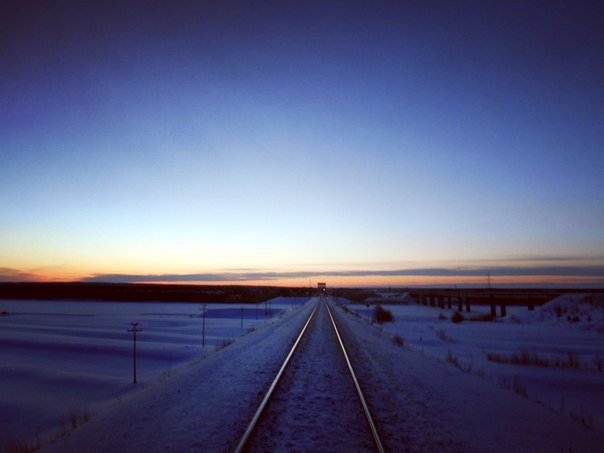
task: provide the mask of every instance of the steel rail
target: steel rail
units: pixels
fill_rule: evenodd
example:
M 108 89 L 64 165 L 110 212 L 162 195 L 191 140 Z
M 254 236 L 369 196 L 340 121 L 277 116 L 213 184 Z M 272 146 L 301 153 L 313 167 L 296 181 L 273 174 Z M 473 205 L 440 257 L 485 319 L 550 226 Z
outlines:
M 325 303 L 329 315 L 344 356 L 350 373 L 352 378 L 367 421 L 369 425 L 377 450 L 381 453 L 385 451 L 378 434 L 377 430 L 370 413 L 361 389 L 352 366 L 338 329 L 328 303 Z
M 235 450 L 238 453 L 243 452 L 249 439 L 255 428 L 268 402 L 288 364 L 313 317 L 318 307 L 318 302 L 315 306 L 292 347 L 274 379 L 271 384 L 260 405 L 246 429 Z

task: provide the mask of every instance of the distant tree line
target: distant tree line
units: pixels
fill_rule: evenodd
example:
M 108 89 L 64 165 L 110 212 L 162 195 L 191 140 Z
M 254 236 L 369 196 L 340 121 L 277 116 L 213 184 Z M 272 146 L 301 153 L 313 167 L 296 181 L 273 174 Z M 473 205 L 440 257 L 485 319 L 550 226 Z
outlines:
M 314 293 L 308 288 L 293 288 L 262 286 L 214 285 L 147 284 L 133 284 L 89 283 L 76 282 L 72 283 L 0 283 L 0 299 L 30 299 L 53 300 L 94 300 L 123 301 L 202 302 L 245 303 L 255 303 L 278 297 L 307 297 Z
M 369 289 L 355 288 L 333 288 L 328 290 L 330 294 L 336 297 L 341 297 L 349 300 L 356 303 L 363 303 L 367 299 L 373 297 L 380 297 L 375 291 Z

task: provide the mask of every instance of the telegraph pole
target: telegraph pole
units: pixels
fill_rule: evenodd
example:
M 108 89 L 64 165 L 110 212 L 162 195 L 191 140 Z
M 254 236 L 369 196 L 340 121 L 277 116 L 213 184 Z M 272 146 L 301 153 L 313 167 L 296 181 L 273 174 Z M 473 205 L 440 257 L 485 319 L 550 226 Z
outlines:
M 493 299 L 493 295 L 492 291 L 491 280 L 490 272 L 487 272 L 487 282 L 488 292 L 490 304 L 491 315 L 494 319 L 496 316 L 496 305 Z
M 131 329 L 128 329 L 128 332 L 132 332 L 133 334 L 133 383 L 135 384 L 137 383 L 136 360 L 136 341 L 137 333 L 142 332 L 142 329 L 138 328 L 138 322 L 131 322 Z
M 203 303 L 201 308 L 200 309 L 202 312 L 202 348 L 206 347 L 205 346 L 205 321 L 206 317 L 207 305 L 206 303 Z

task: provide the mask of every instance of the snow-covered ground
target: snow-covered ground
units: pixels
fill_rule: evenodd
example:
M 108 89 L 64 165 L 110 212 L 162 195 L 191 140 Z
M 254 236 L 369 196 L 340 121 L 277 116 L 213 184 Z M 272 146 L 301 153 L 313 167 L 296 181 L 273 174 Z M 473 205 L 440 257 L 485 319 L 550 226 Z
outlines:
M 371 327 L 362 319 L 338 309 L 333 310 L 367 401 L 387 449 L 394 451 L 509 452 L 543 452 L 562 451 L 585 452 L 600 451 L 604 441 L 604 434 L 568 417 L 501 387 L 497 383 L 463 371 L 443 360 L 406 347 L 395 341 L 392 333 Z
M 170 379 L 155 384 L 94 414 L 89 422 L 51 444 L 45 444 L 41 451 L 72 452 L 95 451 L 104 452 L 127 451 L 155 452 L 172 451 L 230 451 L 234 449 L 284 358 L 311 311 L 313 304 L 309 301 L 297 309 L 285 312 L 283 316 L 259 327 L 249 334 L 238 338 L 229 346 L 209 355 L 201 361 L 195 361 L 176 371 Z
M 604 433 L 570 417 L 568 407 L 561 413 L 504 388 L 494 379 L 460 370 L 425 347 L 426 338 L 408 347 L 395 343 L 393 333 L 370 326 L 365 320 L 338 308 L 333 311 L 382 439 L 391 451 L 491 451 L 498 452 L 521 451 L 598 451 L 604 443 Z M 178 368 L 168 378 L 149 381 L 141 390 L 97 409 L 88 422 L 43 446 L 42 451 L 201 451 L 229 451 L 234 448 L 314 305 L 310 302 L 295 310 L 284 311 L 283 316 L 260 325 L 250 334 L 238 337 L 231 345 Z M 408 306 L 425 322 L 441 326 L 451 325 L 450 321 L 431 320 L 418 310 L 431 310 L 432 316 L 439 311 L 431 308 Z M 319 434 L 314 432 L 296 438 L 292 449 L 305 452 L 310 445 L 305 441 Z M 318 404 L 334 405 L 328 397 L 314 402 Z M 299 397 L 312 399 L 319 395 L 303 392 Z M 323 371 L 315 377 L 327 385 Z M 596 388 L 591 395 L 597 399 L 602 391 Z M 510 322 L 488 326 L 521 325 Z M 423 323 L 417 319 L 406 324 Z M 435 332 L 427 327 L 423 332 Z M 320 351 L 322 342 L 315 344 Z
M 124 398 L 152 383 L 169 379 L 177 367 L 209 353 L 226 342 L 263 325 L 305 302 L 304 298 L 278 298 L 270 302 L 271 313 L 266 312 L 267 304 L 263 303 L 255 305 L 207 304 L 204 348 L 202 349 L 202 324 L 200 304 L 186 303 L 135 303 L 96 301 L 0 301 L 0 312 L 7 311 L 8 316 L 0 316 L 0 439 L 0 445 L 57 428 L 73 409 L 92 412 L 99 405 L 118 398 Z M 131 322 L 138 322 L 143 331 L 137 336 L 137 386 L 132 385 L 132 334 L 127 332 Z
M 522 393 L 526 392 L 529 399 L 540 402 L 555 411 L 566 414 L 604 432 L 604 308 L 600 302 L 580 294 L 561 296 L 530 313 L 526 307 L 508 307 L 508 316 L 493 322 L 474 322 L 466 320 L 457 324 L 450 321 L 454 310 L 418 305 L 385 304 L 381 305 L 394 313 L 395 322 L 383 324 L 383 329 L 400 336 L 408 347 L 424 354 L 457 363 L 461 369 Z M 370 318 L 373 307 L 367 308 L 363 305 L 347 305 L 366 321 Z M 489 313 L 490 306 L 473 306 L 471 312 L 462 314 L 467 318 Z

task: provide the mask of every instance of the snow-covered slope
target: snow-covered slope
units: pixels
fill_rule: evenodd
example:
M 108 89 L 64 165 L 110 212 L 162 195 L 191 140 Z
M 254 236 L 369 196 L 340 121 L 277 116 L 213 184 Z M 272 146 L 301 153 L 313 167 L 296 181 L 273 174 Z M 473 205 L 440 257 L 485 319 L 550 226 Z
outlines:
M 590 294 L 564 294 L 537 308 L 535 311 L 526 313 L 520 316 L 516 316 L 514 320 L 523 323 L 559 323 L 563 322 L 572 323 L 578 323 L 584 326 L 590 326 L 594 328 L 604 328 L 604 305 L 598 295 Z
M 278 369 L 285 354 L 301 328 L 313 303 L 307 303 L 299 309 L 287 313 L 280 319 L 258 329 L 206 358 L 183 369 L 167 382 L 145 390 L 129 400 L 114 405 L 103 412 L 93 415 L 91 421 L 50 445 L 43 446 L 42 451 L 146 451 L 219 451 L 232 450 L 253 414 L 266 386 Z
M 604 444 L 604 433 L 586 427 L 564 414 L 560 414 L 501 387 L 493 382 L 462 371 L 447 362 L 395 344 L 392 333 L 371 327 L 362 319 L 337 309 L 337 317 L 349 348 L 359 379 L 364 385 L 365 395 L 386 445 L 393 451 L 472 451 L 507 452 L 598 451 Z
M 65 417 L 75 410 L 82 412 L 95 411 L 97 406 L 118 398 L 124 398 L 159 379 L 163 380 L 176 368 L 210 353 L 222 344 L 266 323 L 303 303 L 305 298 L 283 297 L 257 304 L 206 304 L 206 317 L 204 330 L 200 304 L 171 302 L 137 302 L 30 300 L 0 300 L 0 311 L 6 310 L 8 315 L 0 316 L 0 452 L 7 445 L 49 430 L 57 430 Z M 128 332 L 131 322 L 138 322 L 143 331 L 137 339 L 137 386 L 132 386 L 132 334 Z

